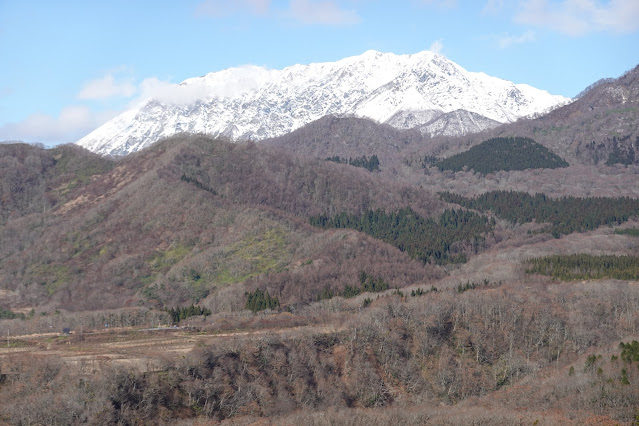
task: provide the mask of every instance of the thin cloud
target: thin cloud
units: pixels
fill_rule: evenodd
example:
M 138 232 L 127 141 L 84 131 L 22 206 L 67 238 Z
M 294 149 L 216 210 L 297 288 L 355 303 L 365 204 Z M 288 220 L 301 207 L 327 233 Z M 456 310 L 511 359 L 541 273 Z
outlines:
M 75 106 L 64 107 L 57 117 L 40 113 L 32 114 L 23 121 L 6 124 L 0 127 L 0 140 L 17 140 L 45 142 L 74 142 L 115 116 L 117 114 L 112 111 L 96 113 L 85 106 Z
M 433 42 L 429 48 L 429 52 L 430 51 L 436 54 L 441 55 L 441 51 L 443 50 L 443 44 L 441 39 Z
M 153 77 L 144 79 L 137 87 L 130 82 L 118 83 L 110 73 L 103 78 L 87 83 L 77 96 L 79 99 L 102 100 L 118 96 L 130 97 L 137 93 L 137 96 L 128 103 L 127 109 L 137 107 L 152 98 L 165 104 L 186 105 L 202 99 L 217 97 L 231 97 L 239 95 L 245 91 L 256 88 L 268 81 L 268 76 L 272 71 L 257 66 L 246 66 L 233 69 L 233 80 L 223 79 L 195 79 L 187 84 L 176 84 Z M 23 140 L 29 142 L 34 141 L 50 143 L 75 142 L 120 113 L 121 111 L 96 112 L 86 105 L 73 105 L 62 109 L 58 116 L 40 113 L 33 114 L 19 122 L 10 123 L 0 126 L 0 140 Z
M 140 106 L 150 99 L 154 99 L 165 104 L 178 105 L 187 105 L 209 96 L 209 91 L 206 86 L 196 85 L 180 85 L 160 80 L 154 77 L 143 79 L 140 85 L 140 96 L 131 102 L 130 107 L 136 107 Z
M 83 100 L 103 100 L 116 97 L 121 97 L 128 98 L 132 96 L 136 93 L 136 86 L 129 80 L 117 82 L 115 78 L 111 72 L 103 77 L 86 83 L 77 95 L 77 98 Z
M 249 14 L 259 16 L 265 15 L 270 11 L 271 5 L 271 0 L 235 0 L 231 1 L 225 0 L 206 0 L 198 5 L 195 12 L 197 16 L 207 17 L 222 18 L 237 14 L 249 12 Z
M 504 49 L 510 47 L 514 45 L 535 41 L 535 32 L 530 30 L 518 36 L 513 36 L 507 35 L 499 38 L 498 42 L 499 48 Z
M 186 105 L 202 99 L 217 97 L 235 97 L 248 90 L 254 89 L 266 83 L 273 71 L 258 66 L 244 66 L 232 69 L 232 79 L 195 79 L 187 84 L 175 84 L 152 77 L 144 79 L 137 88 L 128 82 L 126 84 L 118 83 L 114 79 L 108 78 L 110 74 L 103 78 L 87 83 L 77 97 L 82 99 L 99 100 L 115 96 L 116 94 L 130 96 L 137 94 L 136 98 L 129 102 L 128 108 L 136 107 L 152 98 L 166 104 L 179 105 Z M 0 128 L 0 140 L 21 140 L 29 142 L 60 143 L 76 141 L 114 117 L 122 111 L 109 111 L 97 112 L 85 105 L 73 105 L 62 109 L 58 116 L 41 113 L 32 114 L 22 121 L 4 124 Z
M 176 105 L 187 105 L 200 100 L 214 98 L 231 98 L 239 96 L 247 91 L 256 89 L 267 83 L 274 71 L 258 66 L 248 65 L 221 71 L 226 74 L 224 78 L 215 77 L 200 79 L 191 79 L 183 84 L 177 84 L 161 80 L 154 77 L 144 79 L 141 83 L 139 89 L 140 95 L 128 106 L 135 107 L 152 98 L 164 103 Z
M 520 12 L 515 16 L 515 21 L 524 24 L 548 28 L 572 36 L 581 36 L 593 32 L 631 33 L 639 29 L 639 0 L 611 0 L 606 3 L 593 0 L 565 0 L 560 2 L 544 0 L 527 0 L 522 3 Z

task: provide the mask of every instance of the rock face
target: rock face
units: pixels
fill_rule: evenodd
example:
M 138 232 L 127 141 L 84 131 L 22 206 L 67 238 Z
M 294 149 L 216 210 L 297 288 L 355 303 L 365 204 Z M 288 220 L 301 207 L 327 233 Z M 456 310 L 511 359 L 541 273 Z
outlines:
M 329 114 L 364 117 L 399 128 L 418 128 L 427 135 L 461 135 L 483 130 L 568 103 L 570 99 L 522 84 L 516 84 L 480 73 L 470 72 L 442 56 L 428 51 L 407 55 L 368 51 L 361 55 L 343 59 L 337 62 L 290 66 L 281 70 L 271 70 L 253 66 L 229 69 L 186 80 L 165 93 L 141 102 L 134 108 L 116 117 L 77 142 L 81 146 L 103 155 L 125 155 L 143 148 L 162 138 L 181 132 L 196 132 L 236 139 L 262 139 L 282 135 Z

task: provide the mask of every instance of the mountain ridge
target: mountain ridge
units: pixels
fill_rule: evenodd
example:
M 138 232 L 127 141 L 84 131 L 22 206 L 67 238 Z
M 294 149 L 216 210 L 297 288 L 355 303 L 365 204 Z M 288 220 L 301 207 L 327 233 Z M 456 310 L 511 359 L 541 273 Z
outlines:
M 633 153 L 639 149 L 639 74 L 639 65 L 627 71 L 618 78 L 591 85 L 581 96 L 569 104 L 557 108 L 544 115 L 521 120 L 469 135 L 462 140 L 449 137 L 443 137 L 429 145 L 430 153 L 440 156 L 450 156 L 490 138 L 518 136 L 531 138 L 545 146 L 571 163 L 579 163 L 587 165 L 608 164 L 639 164 L 639 156 Z
M 499 123 L 510 122 L 566 103 L 570 100 L 524 84 L 517 84 L 478 72 L 470 72 L 444 57 L 429 51 L 406 55 L 368 51 L 363 54 L 332 62 L 295 65 L 277 71 L 255 66 L 229 69 L 186 80 L 171 90 L 144 101 L 134 108 L 124 112 L 78 141 L 79 145 L 103 155 L 125 155 L 143 148 L 162 138 L 181 132 L 202 133 L 213 136 L 223 136 L 234 140 L 245 139 L 259 140 L 285 134 L 328 114 L 361 117 L 403 128 L 422 126 L 421 131 L 431 136 L 441 134 L 463 134 L 493 127 Z M 413 119 L 406 121 L 398 117 L 404 112 L 413 113 Z

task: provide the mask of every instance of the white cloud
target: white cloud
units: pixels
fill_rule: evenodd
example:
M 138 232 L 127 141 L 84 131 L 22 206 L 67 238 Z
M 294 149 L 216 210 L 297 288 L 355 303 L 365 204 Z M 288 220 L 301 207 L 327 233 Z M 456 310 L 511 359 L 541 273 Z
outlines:
M 429 49 L 432 52 L 437 54 L 441 54 L 441 52 L 443 49 L 443 44 L 441 39 L 439 40 L 437 40 L 432 43 Z
M 20 122 L 6 124 L 0 127 L 0 140 L 23 140 L 29 142 L 35 141 L 42 142 L 74 142 L 110 119 L 117 114 L 113 111 L 94 113 L 88 107 L 75 105 L 64 108 L 57 117 L 40 113 L 33 114 Z
M 498 39 L 498 43 L 499 47 L 503 49 L 509 47 L 513 45 L 520 44 L 533 41 L 535 40 L 535 31 L 529 30 L 518 36 L 514 36 L 506 35 Z
M 131 80 L 116 81 L 112 73 L 109 73 L 101 78 L 87 82 L 77 95 L 77 98 L 83 100 L 102 100 L 117 97 L 122 97 L 127 98 L 133 96 L 136 92 L 136 88 Z
M 133 101 L 131 106 L 136 106 L 146 101 L 151 98 L 155 99 L 163 103 L 167 103 L 175 105 L 186 105 L 206 97 L 207 95 L 206 90 L 202 90 L 203 88 L 194 85 L 184 86 L 160 80 L 154 77 L 143 79 L 140 85 L 140 96 Z
M 204 99 L 215 97 L 235 97 L 248 90 L 254 89 L 265 83 L 274 71 L 255 66 L 244 66 L 217 73 L 209 78 L 187 80 L 184 84 L 176 84 L 153 77 L 144 79 L 137 88 L 132 83 L 119 84 L 109 78 L 105 78 L 88 83 L 78 95 L 81 99 L 101 100 L 117 95 L 129 97 L 136 93 L 136 98 L 129 102 L 128 108 L 139 106 L 151 98 L 166 104 L 185 105 Z M 62 109 L 58 116 L 40 113 L 32 114 L 22 121 L 0 125 L 0 140 L 22 140 L 28 142 L 60 143 L 76 141 L 117 115 L 120 111 L 95 112 L 87 105 L 74 105 Z
M 285 15 L 303 24 L 310 25 L 320 24 L 321 25 L 344 25 L 357 24 L 361 19 L 354 10 L 348 10 L 340 8 L 334 1 L 291 0 Z
M 630 33 L 639 29 L 639 0 L 612 0 L 605 2 L 590 0 L 565 0 L 560 2 L 545 0 L 527 0 L 522 3 L 520 12 L 515 16 L 515 21 L 524 24 L 549 28 L 573 36 L 580 36 L 592 32 L 606 31 L 616 33 Z
M 196 7 L 196 15 L 213 17 L 217 18 L 221 18 L 244 12 L 254 15 L 266 15 L 270 10 L 270 0 L 205 0 Z
M 249 65 L 222 71 L 203 78 L 190 79 L 180 84 L 176 84 L 160 80 L 154 77 L 143 80 L 140 85 L 140 95 L 132 102 L 131 106 L 136 106 L 151 98 L 155 99 L 163 103 L 168 103 L 176 105 L 186 105 L 201 99 L 220 97 L 235 97 L 247 91 L 255 89 L 269 81 L 269 77 L 274 71 L 261 67 Z

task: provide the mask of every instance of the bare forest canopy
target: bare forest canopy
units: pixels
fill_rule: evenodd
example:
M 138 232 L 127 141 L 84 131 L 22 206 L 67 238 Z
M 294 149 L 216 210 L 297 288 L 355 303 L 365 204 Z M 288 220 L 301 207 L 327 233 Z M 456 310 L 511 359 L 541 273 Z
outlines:
M 638 126 L 639 68 L 617 79 L 597 84 L 572 103 L 550 113 L 459 138 L 427 138 L 418 129 L 401 130 L 355 117 L 325 117 L 286 135 L 257 144 L 182 133 L 122 159 L 108 160 L 71 146 L 44 149 L 23 144 L 0 144 L 0 424 L 159 424 L 220 422 L 294 424 L 629 424 L 637 419 L 639 403 L 639 251 Z
M 639 289 L 611 283 L 597 283 L 584 290 L 567 284 L 550 293 L 542 285 L 519 290 L 514 286 L 504 288 L 482 287 L 461 292 L 441 291 L 405 298 L 398 294 L 373 300 L 356 314 L 332 319 L 329 309 L 304 314 L 319 323 L 341 319 L 339 330 L 292 335 L 274 332 L 262 336 L 212 340 L 176 357 L 165 357 L 155 370 L 145 372 L 122 365 L 107 365 L 93 374 L 82 373 L 53 357 L 35 357 L 21 351 L 2 365 L 1 418 L 11 423 L 67 424 L 170 423 L 172 419 L 220 421 L 225 419 L 251 421 L 267 416 L 278 423 L 312 425 L 313 421 L 356 424 L 366 418 L 368 424 L 459 424 L 485 423 L 516 424 L 523 419 L 532 424 L 541 418 L 552 424 L 581 423 L 605 419 L 619 423 L 633 422 L 639 398 L 639 373 L 636 343 L 625 337 L 639 318 Z M 93 336 L 87 335 L 84 341 L 73 335 L 57 338 L 52 346 L 72 346 L 77 351 L 92 343 Z M 195 332 L 178 339 L 182 342 L 202 334 Z
M 30 145 L 21 144 L 0 144 L 0 215 L 0 226 L 11 216 L 16 217 L 30 213 L 43 212 L 67 200 L 73 190 L 90 182 L 92 177 L 108 172 L 114 167 L 114 162 L 99 156 L 74 145 L 64 145 L 48 150 Z
M 147 150 L 115 162 L 90 155 L 80 149 L 62 147 L 55 151 L 24 145 L 5 145 L 4 163 L 17 165 L 2 170 L 7 223 L 0 227 L 0 287 L 7 292 L 0 294 L 0 305 L 8 309 L 45 306 L 77 310 L 141 305 L 165 308 L 196 303 L 228 286 L 233 287 L 233 307 L 244 307 L 244 292 L 256 290 L 251 279 L 262 277 L 262 283 L 279 283 L 275 295 L 283 305 L 310 302 L 328 285 L 336 294 L 343 292 L 346 285 L 356 285 L 358 272 L 363 269 L 376 274 L 394 264 L 394 271 L 382 274 L 393 287 L 402 287 L 421 279 L 441 274 L 433 268 L 426 268 L 386 243 L 368 243 L 364 235 L 346 234 L 355 257 L 343 251 L 339 240 L 325 237 L 324 231 L 308 226 L 308 217 L 326 212 L 346 212 L 354 215 L 370 209 L 396 210 L 408 207 L 427 216 L 441 210 L 444 204 L 433 194 L 406 184 L 391 181 L 357 167 L 343 167 L 319 159 L 303 160 L 280 150 L 251 144 L 234 144 L 201 136 L 183 135 L 158 143 Z M 318 261 L 314 267 L 302 268 L 293 275 L 292 268 L 313 259 Z M 308 292 L 296 291 L 306 273 Z

